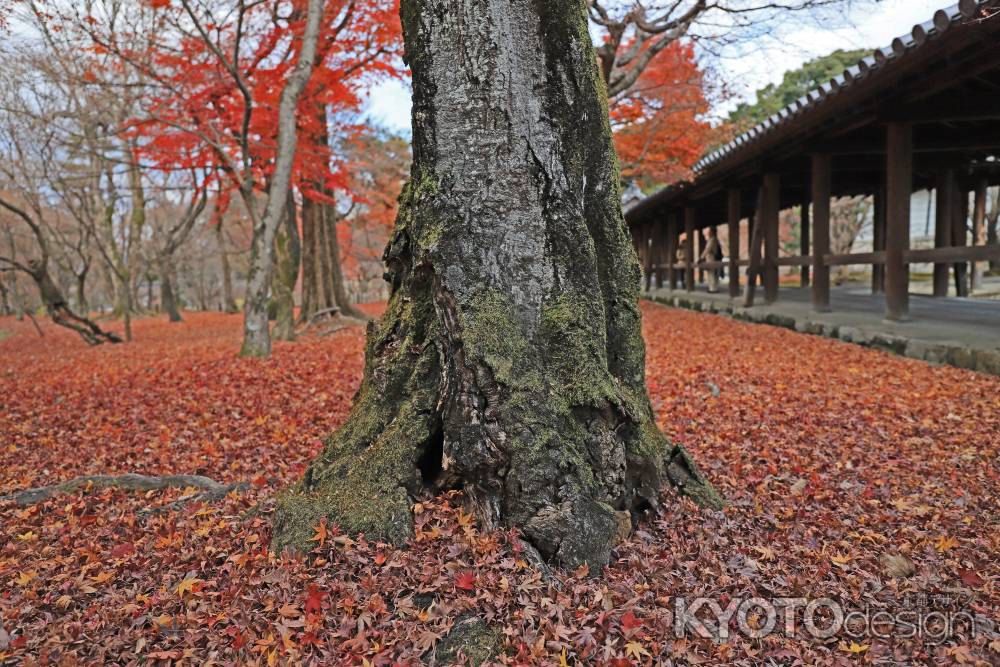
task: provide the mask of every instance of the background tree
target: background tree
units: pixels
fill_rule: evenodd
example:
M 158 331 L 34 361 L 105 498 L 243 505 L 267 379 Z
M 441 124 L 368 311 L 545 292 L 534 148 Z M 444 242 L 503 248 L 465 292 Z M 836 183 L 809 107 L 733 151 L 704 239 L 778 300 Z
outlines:
M 695 42 L 708 55 L 718 56 L 739 45 L 753 42 L 757 49 L 767 35 L 780 36 L 780 28 L 792 24 L 796 15 L 813 18 L 822 17 L 828 23 L 845 21 L 845 8 L 855 4 L 865 4 L 871 0 L 784 0 L 777 2 L 760 2 L 754 0 L 603 0 L 586 0 L 590 19 L 601 32 L 597 52 L 602 75 L 607 85 L 609 97 L 614 98 L 631 89 L 661 52 L 680 40 Z
M 399 35 L 392 1 L 329 0 L 321 5 L 316 25 L 307 22 L 304 2 L 270 4 L 235 1 L 207 4 L 184 1 L 154 3 L 155 28 L 144 49 L 131 49 L 121 41 L 122 26 L 89 31 L 96 44 L 144 74 L 153 88 L 137 125 L 148 139 L 146 154 L 164 166 L 215 165 L 238 193 L 254 227 L 245 304 L 245 355 L 266 355 L 271 347 L 267 316 L 274 261 L 274 243 L 293 185 L 305 196 L 323 195 L 325 190 L 344 182 L 344 175 L 322 140 L 330 131 L 326 109 L 335 104 L 349 109 L 359 105 L 358 91 L 379 75 L 391 72 L 393 34 Z M 88 26 L 87 16 L 78 17 L 77 25 Z M 284 154 L 301 138 L 301 147 Z M 289 169 L 289 183 L 285 183 L 283 169 Z M 111 21 L 99 21 L 98 26 L 113 25 Z
M 688 179 L 691 175 L 691 168 L 704 153 L 713 134 L 712 125 L 704 118 L 710 107 L 706 95 L 705 75 L 697 64 L 693 44 L 672 42 L 650 62 L 633 85 L 611 100 L 610 111 L 615 145 L 621 165 L 623 179 L 637 182 L 645 191 L 657 185 Z
M 869 54 L 869 50 L 859 49 L 857 50 L 837 50 L 827 55 L 810 60 L 800 68 L 786 72 L 780 84 L 769 84 L 756 92 L 755 101 L 742 103 L 729 115 L 729 121 L 733 124 L 735 131 L 742 132 L 763 121 L 808 93 L 838 76 Z
M 590 42 L 583 3 L 570 0 L 540 3 L 527 0 L 407 0 L 402 7 L 407 59 L 414 76 L 413 166 L 391 241 L 385 253 L 392 289 L 388 310 L 368 338 L 365 375 L 349 419 L 307 471 L 297 488 L 281 500 L 275 519 L 275 546 L 303 545 L 323 517 L 373 538 L 402 542 L 412 535 L 411 496 L 421 489 L 461 486 L 485 526 L 515 525 L 543 557 L 567 564 L 606 564 L 613 542 L 647 509 L 658 504 L 661 485 L 670 480 L 704 504 L 718 505 L 718 498 L 681 448 L 671 446 L 655 425 L 644 381 L 644 351 L 638 306 L 639 266 L 622 217 L 620 187 L 603 85 Z

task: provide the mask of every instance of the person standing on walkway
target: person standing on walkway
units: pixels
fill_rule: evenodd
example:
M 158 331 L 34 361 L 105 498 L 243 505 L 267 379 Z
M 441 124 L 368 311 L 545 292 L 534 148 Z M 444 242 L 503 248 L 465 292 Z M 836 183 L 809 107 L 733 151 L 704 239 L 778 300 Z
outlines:
M 688 261 L 687 252 L 686 235 L 682 234 L 679 239 L 678 247 L 676 253 L 676 263 L 679 267 L 680 279 L 682 289 L 688 289 L 687 280 L 687 265 Z
M 721 246 L 715 233 L 715 229 L 710 227 L 707 231 L 708 239 L 704 246 L 700 259 L 703 262 L 718 262 L 722 260 L 722 255 Z M 719 286 L 719 268 L 712 268 L 707 271 L 708 279 L 708 289 L 709 293 L 717 293 Z

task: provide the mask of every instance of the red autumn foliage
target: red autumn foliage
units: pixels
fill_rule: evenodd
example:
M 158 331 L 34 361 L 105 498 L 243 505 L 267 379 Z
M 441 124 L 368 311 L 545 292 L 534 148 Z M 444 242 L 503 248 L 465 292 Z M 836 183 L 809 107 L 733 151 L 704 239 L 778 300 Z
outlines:
M 416 537 L 405 550 L 374 543 L 322 523 L 307 557 L 281 559 L 268 553 L 273 494 L 298 478 L 325 435 L 344 419 L 361 374 L 363 340 L 360 328 L 277 346 L 272 359 L 238 359 L 239 317 L 190 313 L 181 325 L 140 319 L 135 345 L 93 349 L 48 323 L 40 340 L 28 322 L 0 321 L 0 493 L 98 472 L 203 473 L 225 483 L 246 479 L 252 486 L 216 502 L 169 506 L 186 491 L 79 490 L 24 508 L 0 500 L 0 663 L 39 664 L 163 663 L 420 665 L 458 620 L 473 614 L 498 629 L 505 664 L 530 665 L 710 665 L 997 664 L 1000 643 L 984 632 L 936 643 L 910 639 L 785 638 L 780 632 L 756 641 L 736 634 L 726 643 L 674 635 L 673 596 L 708 596 L 723 605 L 738 597 L 829 597 L 892 610 L 909 595 L 945 593 L 975 614 L 995 619 L 1000 605 L 1000 523 L 995 502 L 1000 495 L 1000 380 L 952 368 L 937 367 L 842 343 L 703 314 L 643 305 L 648 348 L 648 384 L 661 427 L 692 450 L 730 505 L 723 512 L 703 512 L 665 492 L 664 507 L 618 547 L 612 564 L 601 573 L 553 571 L 548 577 L 531 565 L 515 534 L 481 532 L 454 493 L 415 504 Z M 888 556 L 906 556 L 914 571 L 902 575 L 885 564 Z
M 675 41 L 655 57 L 632 88 L 612 100 L 610 109 L 615 143 L 625 179 L 639 179 L 642 186 L 671 183 L 689 178 L 693 166 L 705 151 L 712 138 L 712 127 L 703 117 L 709 108 L 705 93 L 705 76 L 696 62 L 693 45 Z
M 196 24 L 178 3 L 167 0 L 148 0 L 152 15 L 129 32 L 120 26 L 98 28 L 76 18 L 77 26 L 89 36 L 99 53 L 115 56 L 101 59 L 105 67 L 134 70 L 145 84 L 140 114 L 126 122 L 138 138 L 141 156 L 147 164 L 166 170 L 201 168 L 210 170 L 204 178 L 222 180 L 235 188 L 250 175 L 257 190 L 265 190 L 274 165 L 277 142 L 279 102 L 285 83 L 299 58 L 296 52 L 305 26 L 306 2 L 298 0 L 279 9 L 271 3 L 248 3 L 237 21 L 238 10 L 195 5 L 200 14 Z M 327 139 L 332 133 L 341 139 L 362 130 L 355 120 L 367 89 L 378 79 L 401 76 L 396 60 L 401 54 L 402 42 L 398 0 L 328 0 L 325 4 L 315 69 L 297 105 L 298 144 L 293 170 L 293 183 L 309 198 L 325 199 L 329 190 L 348 186 L 350 170 Z

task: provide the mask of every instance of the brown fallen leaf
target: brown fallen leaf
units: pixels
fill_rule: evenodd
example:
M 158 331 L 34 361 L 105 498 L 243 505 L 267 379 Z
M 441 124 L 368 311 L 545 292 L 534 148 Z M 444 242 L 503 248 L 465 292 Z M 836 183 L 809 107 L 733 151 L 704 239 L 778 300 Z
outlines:
M 913 562 L 906 556 L 902 554 L 887 554 L 881 556 L 880 561 L 883 566 L 885 573 L 890 577 L 900 579 L 909 577 L 915 575 L 915 567 Z

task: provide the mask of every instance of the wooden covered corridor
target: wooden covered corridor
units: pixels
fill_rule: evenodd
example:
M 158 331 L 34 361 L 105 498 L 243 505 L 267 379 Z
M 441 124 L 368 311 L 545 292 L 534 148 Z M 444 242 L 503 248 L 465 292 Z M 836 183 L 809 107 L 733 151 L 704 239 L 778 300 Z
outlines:
M 946 297 L 953 280 L 958 296 L 968 295 L 971 263 L 1000 259 L 1000 247 L 983 245 L 987 187 L 1000 184 L 1000 0 L 963 0 L 910 31 L 696 164 L 694 180 L 669 186 L 626 210 L 626 218 L 650 288 L 656 286 L 676 289 L 680 281 L 693 290 L 695 271 L 724 268 L 734 277 L 745 268 L 747 280 L 729 280 L 729 297 L 752 307 L 759 279 L 766 303 L 778 299 L 779 266 L 802 267 L 802 284 L 811 286 L 811 306 L 817 313 L 830 310 L 830 269 L 838 265 L 871 265 L 873 293 L 884 294 L 884 315 L 888 320 L 905 321 L 910 317 L 910 264 L 933 263 L 933 295 Z M 830 252 L 830 204 L 833 197 L 867 195 L 874 198 L 874 246 L 871 252 L 837 255 Z M 910 202 L 913 192 L 934 188 L 937 202 L 934 248 L 911 248 Z M 695 240 L 706 228 L 728 225 L 728 252 L 724 262 L 696 262 Z M 779 256 L 779 217 L 781 210 L 801 206 L 800 255 Z M 675 257 L 683 233 L 686 262 L 678 263 Z M 748 256 L 741 256 L 741 233 L 750 239 Z

